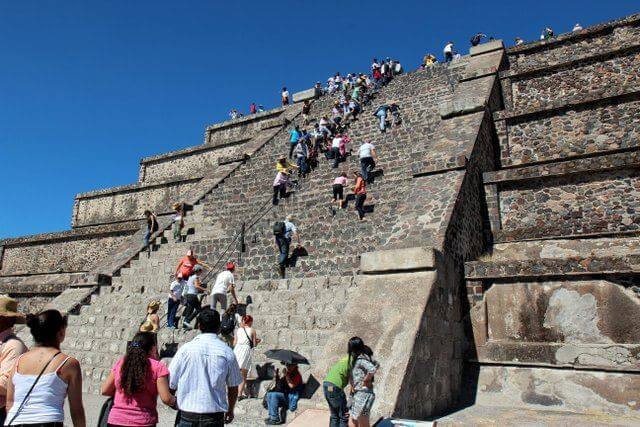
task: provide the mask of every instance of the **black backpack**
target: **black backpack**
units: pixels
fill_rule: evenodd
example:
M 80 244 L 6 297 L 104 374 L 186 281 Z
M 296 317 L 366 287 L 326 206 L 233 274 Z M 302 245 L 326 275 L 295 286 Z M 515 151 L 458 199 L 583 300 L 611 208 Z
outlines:
M 280 221 L 276 221 L 273 226 L 273 232 L 274 236 L 284 236 L 286 231 L 286 227 L 284 222 Z
M 235 315 L 223 315 L 221 323 L 221 327 L 220 332 L 224 335 L 228 335 L 232 334 L 235 328 L 236 321 L 235 320 Z

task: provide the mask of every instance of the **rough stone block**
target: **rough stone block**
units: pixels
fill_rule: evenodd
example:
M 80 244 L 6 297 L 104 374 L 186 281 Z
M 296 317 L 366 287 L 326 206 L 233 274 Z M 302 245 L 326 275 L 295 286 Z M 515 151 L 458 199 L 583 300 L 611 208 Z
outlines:
M 498 50 L 504 49 L 504 45 L 502 40 L 494 40 L 486 43 L 483 43 L 477 46 L 470 48 L 470 54 L 472 57 L 484 54 Z
M 394 271 L 430 269 L 435 268 L 435 258 L 433 248 L 428 248 L 416 247 L 414 248 L 378 251 L 362 254 L 361 259 L 360 268 L 363 273 L 376 273 Z
M 315 98 L 315 90 L 316 89 L 313 88 L 294 93 L 292 98 L 294 103 L 303 102 L 301 101 L 313 99 Z

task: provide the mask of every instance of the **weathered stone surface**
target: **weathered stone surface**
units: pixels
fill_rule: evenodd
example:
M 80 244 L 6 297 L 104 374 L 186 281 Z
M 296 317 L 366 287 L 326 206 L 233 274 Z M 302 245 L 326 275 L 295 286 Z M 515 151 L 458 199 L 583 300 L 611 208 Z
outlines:
M 504 50 L 504 45 L 502 40 L 493 40 L 478 45 L 470 48 L 470 54 L 472 57 L 489 53 L 495 51 L 500 50 Z
M 640 333 L 637 327 L 640 323 L 640 301 L 630 292 L 612 282 L 604 280 L 582 280 L 568 283 L 560 281 L 547 281 L 543 284 L 518 282 L 493 286 L 484 294 L 488 315 L 480 305 L 472 311 L 473 332 L 482 335 L 489 331 L 483 343 L 476 342 L 477 360 L 494 363 L 499 362 L 605 369 L 640 371 Z
M 292 99 L 294 103 L 302 102 L 302 101 L 314 99 L 316 96 L 316 92 L 314 88 L 311 88 L 306 90 L 294 93 L 292 96 Z
M 183 180 L 153 183 L 148 185 L 137 184 L 77 195 L 73 223 L 74 227 L 104 224 L 122 221 L 135 220 L 140 220 L 144 218 L 144 211 L 149 209 L 159 214 L 164 213 L 170 213 L 173 204 L 182 200 L 184 193 L 197 187 L 200 178 Z
M 220 145 L 224 145 L 231 141 L 255 136 L 255 133 L 263 129 L 264 123 L 271 120 L 280 117 L 285 110 L 283 107 L 273 109 L 252 115 L 248 115 L 237 119 L 229 120 L 214 125 L 206 126 L 204 144 Z
M 586 233 L 624 231 L 631 231 L 640 229 L 640 171 L 635 168 L 608 172 L 592 172 L 588 175 L 573 175 L 526 182 L 522 184 L 505 184 L 499 192 L 499 197 L 501 209 L 500 216 L 503 230 L 523 230 L 522 235 L 526 234 L 538 236 L 549 235 L 568 235 Z M 546 224 L 553 224 L 557 227 L 546 232 Z
M 640 15 L 636 14 L 614 21 L 590 27 L 578 32 L 570 32 L 551 39 L 530 43 L 525 45 L 512 47 L 507 50 L 511 67 L 516 70 L 522 71 L 560 64 L 571 58 L 587 57 L 600 54 L 604 51 L 612 49 L 627 47 L 630 41 L 640 39 Z
M 559 96 L 570 98 L 582 93 L 608 88 L 619 91 L 621 87 L 632 88 L 636 90 L 640 89 L 640 77 L 636 71 L 640 64 L 640 56 L 638 52 L 633 51 L 622 56 L 614 56 L 602 60 L 586 61 L 579 66 L 574 66 L 556 69 L 548 72 L 542 71 L 538 73 L 515 78 L 510 80 L 514 109 L 537 107 Z
M 352 294 L 346 307 L 343 319 L 337 326 L 331 341 L 325 347 L 319 364 L 312 369 L 316 377 L 321 377 L 327 370 L 344 352 L 345 345 L 351 336 L 360 336 L 373 350 L 378 361 L 384 366 L 395 366 L 395 369 L 381 370 L 376 379 L 376 389 L 389 391 L 385 393 L 379 393 L 374 410 L 378 416 L 390 416 L 400 411 L 416 416 L 417 412 L 424 411 L 435 404 L 438 399 L 446 399 L 450 391 L 450 383 L 444 369 L 442 377 L 430 376 L 427 370 L 429 365 L 433 370 L 439 361 L 451 364 L 456 362 L 448 358 L 442 348 L 437 351 L 430 343 L 440 343 L 438 333 L 447 333 L 430 326 L 423 330 L 424 336 L 419 340 L 417 334 L 425 312 L 428 296 L 434 291 L 436 274 L 432 272 L 378 276 L 366 276 L 360 279 L 356 294 Z M 431 377 L 423 386 L 423 399 L 412 400 L 412 395 L 404 396 L 403 393 L 418 393 L 402 387 L 404 382 L 418 380 L 405 377 L 410 363 L 417 363 L 410 358 L 410 354 L 416 354 L 425 379 Z M 404 306 L 404 310 L 366 310 L 361 308 L 373 305 L 391 307 Z M 437 394 L 426 391 L 437 388 L 441 391 Z M 398 407 L 399 404 L 413 406 L 402 408 Z M 418 350 L 415 346 L 421 346 L 422 350 Z
M 570 371 L 536 368 L 499 367 L 483 366 L 478 379 L 478 388 L 481 392 L 477 396 L 477 403 L 486 406 L 510 406 L 562 411 L 614 414 L 621 416 L 634 415 L 640 407 L 640 402 L 637 398 L 640 393 L 640 376 L 593 371 Z
M 94 228 L 93 233 L 66 233 L 61 236 L 48 235 L 41 238 L 5 245 L 0 273 L 3 275 L 28 275 L 38 273 L 87 271 L 100 262 L 105 255 L 129 239 L 139 228 L 129 229 L 121 229 L 117 227 L 115 231 L 108 231 Z
M 621 257 L 640 254 L 640 238 L 630 236 L 623 238 L 601 238 L 579 239 L 558 239 L 538 241 L 526 241 L 495 244 L 492 249 L 491 261 L 529 261 L 543 258 L 548 259 L 564 259 L 581 257 L 590 259 L 594 258 Z
M 232 156 L 237 156 L 239 151 L 241 151 L 244 144 L 252 140 L 250 138 L 244 138 L 229 141 L 225 144 L 215 145 L 201 145 L 161 155 L 143 158 L 140 163 L 140 167 L 139 182 L 145 182 L 145 183 L 165 181 L 169 179 L 175 180 L 177 178 L 199 178 L 211 172 L 218 164 L 221 158 Z
M 507 166 L 567 157 L 591 155 L 601 152 L 637 147 L 640 139 L 640 122 L 637 117 L 637 112 L 640 107 L 640 94 L 636 93 L 597 101 L 587 102 L 573 107 L 549 110 L 536 115 L 519 118 L 508 119 L 500 138 L 502 165 Z
M 386 250 L 365 253 L 361 255 L 360 271 L 364 273 L 375 273 L 391 271 L 416 270 L 421 269 L 433 269 L 435 266 L 435 258 L 433 249 L 427 248 L 406 248 L 408 249 Z

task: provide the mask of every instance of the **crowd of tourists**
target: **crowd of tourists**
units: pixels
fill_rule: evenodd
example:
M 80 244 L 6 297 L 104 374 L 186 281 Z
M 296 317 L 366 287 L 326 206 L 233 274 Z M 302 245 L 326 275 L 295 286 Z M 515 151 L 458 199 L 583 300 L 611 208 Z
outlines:
M 160 359 L 157 335 L 157 304 L 153 301 L 149 306 L 149 313 L 139 330 L 128 343 L 125 354 L 116 361 L 101 385 L 101 394 L 110 398 L 104 403 L 100 416 L 100 425 L 149 427 L 158 424 L 157 398 L 176 411 L 176 425 L 181 427 L 220 426 L 233 421 L 236 402 L 250 396 L 245 391 L 248 373 L 252 368 L 253 350 L 261 342 L 252 326 L 253 320 L 250 315 L 241 316 L 236 312 L 237 304 L 233 303 L 226 310 L 221 307 L 223 315 L 210 306 L 198 310 L 196 326 L 200 334 L 179 348 L 167 367 Z M 18 311 L 17 300 L 0 295 L 0 424 L 15 426 L 62 427 L 65 421 L 64 402 L 68 401 L 71 421 L 74 427 L 87 426 L 82 395 L 82 374 L 79 360 L 60 351 L 66 336 L 67 318 L 56 310 L 46 310 L 34 315 L 25 315 Z M 369 415 L 374 400 L 373 381 L 379 366 L 375 361 L 371 349 L 357 336 L 348 342 L 346 355 L 329 370 L 323 384 L 324 394 L 331 413 L 331 426 L 369 426 Z M 268 413 L 265 424 L 276 425 L 285 423 L 287 411 L 295 412 L 305 386 L 297 363 L 292 362 L 274 370 L 272 382 L 263 400 Z M 34 345 L 30 350 L 15 333 L 14 326 L 25 322 L 33 338 Z M 218 275 L 228 280 L 229 268 Z M 229 327 L 229 318 L 238 324 Z

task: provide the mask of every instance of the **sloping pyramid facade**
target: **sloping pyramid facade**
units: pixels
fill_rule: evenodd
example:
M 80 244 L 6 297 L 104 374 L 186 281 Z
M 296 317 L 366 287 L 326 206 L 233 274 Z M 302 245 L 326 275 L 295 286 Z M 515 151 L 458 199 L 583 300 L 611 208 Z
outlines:
M 271 206 L 271 187 L 277 158 L 288 152 L 288 131 L 302 123 L 300 104 L 206 127 L 204 144 L 142 159 L 137 184 L 76 195 L 70 231 L 0 240 L 0 291 L 19 298 L 31 310 L 52 306 L 72 315 L 64 350 L 77 357 L 83 366 L 85 392 L 95 392 L 141 321 L 147 303 L 154 298 L 164 302 L 177 261 L 190 248 L 219 271 L 227 260 L 237 261 L 240 298 L 252 297 L 247 309 L 263 339 L 262 348 L 283 347 L 299 350 L 313 362 L 304 374 L 311 384 L 321 381 L 329 365 L 345 352 L 347 338 L 360 334 L 373 349 L 383 368 L 377 376 L 375 415 L 424 419 L 460 408 L 509 408 L 578 416 L 637 421 L 640 399 L 640 301 L 631 288 L 639 282 L 640 189 L 638 139 L 640 132 L 640 16 L 636 15 L 551 39 L 506 49 L 499 41 L 482 44 L 458 61 L 400 75 L 378 91 L 348 132 L 354 141 L 371 140 L 380 154 L 375 181 L 370 185 L 367 221 L 359 222 L 352 206 L 333 215 L 329 207 L 331 185 L 337 171 L 324 161 L 281 204 Z M 287 279 L 277 279 L 271 224 L 289 214 L 295 215 L 308 254 L 289 269 Z M 391 100 L 401 105 L 403 123 L 383 134 L 378 132 L 375 107 Z M 181 200 L 193 206 L 186 219 L 184 242 L 173 242 L 170 205 Z M 159 213 L 160 227 L 149 255 L 142 249 L 142 213 L 147 208 Z M 311 118 L 329 115 L 335 98 L 325 95 L 312 102 Z M 180 345 L 194 334 L 161 328 L 160 343 Z M 460 415 L 441 418 L 441 423 L 468 423 L 474 409 L 465 409 Z M 357 155 L 351 155 L 337 170 L 359 170 Z M 301 406 L 322 406 L 321 391 L 314 391 Z M 249 426 L 253 402 L 243 402 Z M 255 365 L 263 366 L 268 361 L 257 354 Z

